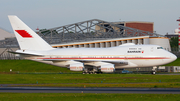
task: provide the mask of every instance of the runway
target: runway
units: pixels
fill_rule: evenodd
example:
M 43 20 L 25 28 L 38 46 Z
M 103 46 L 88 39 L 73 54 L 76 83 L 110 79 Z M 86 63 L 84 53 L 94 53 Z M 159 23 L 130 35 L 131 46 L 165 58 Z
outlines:
M 176 88 L 83 88 L 67 87 L 62 88 L 64 87 L 1 87 L 0 90 L 0 92 L 4 92 L 19 93 L 133 93 L 150 94 L 180 94 L 180 89 Z

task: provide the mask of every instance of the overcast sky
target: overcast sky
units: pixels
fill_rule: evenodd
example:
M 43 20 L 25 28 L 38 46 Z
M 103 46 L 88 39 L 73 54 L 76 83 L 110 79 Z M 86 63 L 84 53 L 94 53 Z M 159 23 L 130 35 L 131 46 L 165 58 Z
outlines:
M 119 21 L 141 21 L 154 22 L 154 30 L 159 34 L 165 34 L 168 32 L 169 34 L 174 33 L 174 29 L 178 28 L 178 22 L 176 21 L 180 16 L 180 0 L 0 0 L 0 28 L 6 29 L 7 30 L 11 32 L 13 32 L 7 16 L 8 15 L 16 15 L 22 20 L 30 27 L 34 30 L 38 27 L 37 26 L 41 29 L 48 28 L 46 29 L 70 24 L 74 23 L 88 20 L 93 19 L 99 19 L 112 22 Z

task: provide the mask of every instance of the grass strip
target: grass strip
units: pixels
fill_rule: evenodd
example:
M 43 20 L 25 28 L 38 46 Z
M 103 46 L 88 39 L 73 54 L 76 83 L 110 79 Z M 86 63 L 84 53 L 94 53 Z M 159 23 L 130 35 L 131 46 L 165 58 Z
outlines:
M 29 84 L 38 83 L 36 82 L 44 84 L 45 83 L 143 83 L 162 83 L 180 82 L 180 75 L 160 75 L 142 74 L 100 74 L 94 75 L 72 74 L 0 74 L 0 84 L 26 84 L 31 83 Z
M 30 84 L 27 86 L 47 86 L 66 87 L 84 87 L 84 85 L 87 87 L 154 87 L 176 88 L 180 88 L 180 75 L 159 75 L 139 74 L 103 74 L 93 75 L 73 74 L 0 74 L 0 84 Z
M 58 100 L 65 101 L 175 101 L 180 99 L 180 94 L 101 94 L 83 93 L 0 93 L 0 100 L 3 101 L 37 101 L 60 101 Z

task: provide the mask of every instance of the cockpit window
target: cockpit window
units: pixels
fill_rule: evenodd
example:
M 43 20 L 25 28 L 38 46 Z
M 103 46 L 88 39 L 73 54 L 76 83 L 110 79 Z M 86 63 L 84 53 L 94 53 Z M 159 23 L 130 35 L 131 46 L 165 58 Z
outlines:
M 157 47 L 157 49 L 163 49 L 163 47 Z

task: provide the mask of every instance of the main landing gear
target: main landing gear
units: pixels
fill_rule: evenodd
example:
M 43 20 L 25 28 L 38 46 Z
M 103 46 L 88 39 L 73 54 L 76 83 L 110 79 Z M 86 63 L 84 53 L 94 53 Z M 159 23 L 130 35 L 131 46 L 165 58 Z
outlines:
M 84 72 L 81 74 L 102 74 L 102 72 Z
M 155 75 L 156 73 L 156 68 L 158 67 L 154 66 L 153 65 L 152 74 Z
M 101 74 L 102 72 L 100 70 L 99 72 L 97 68 L 87 68 L 83 70 L 83 74 Z

